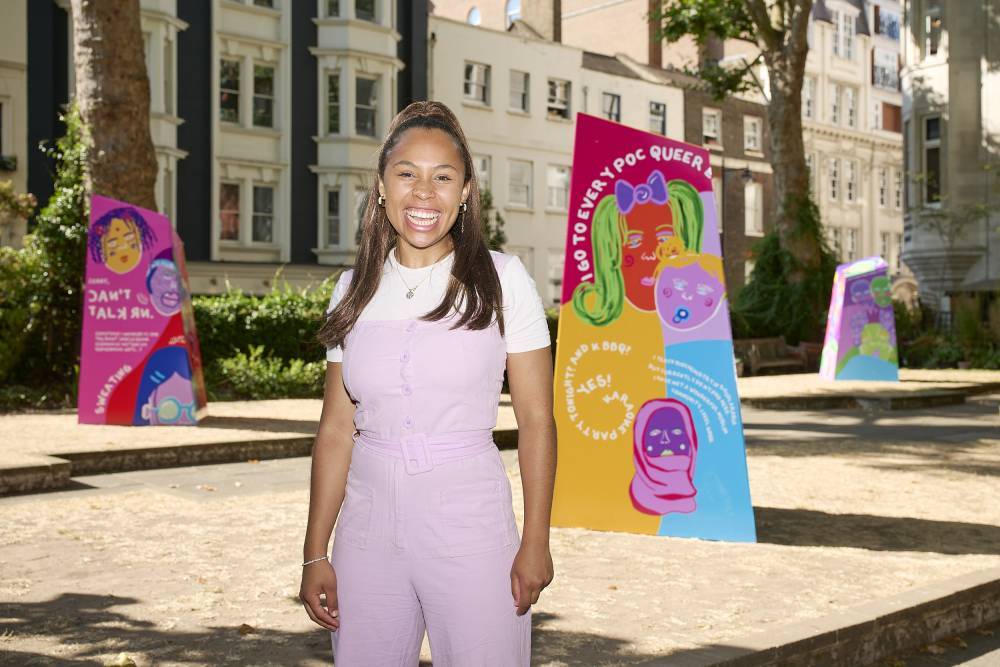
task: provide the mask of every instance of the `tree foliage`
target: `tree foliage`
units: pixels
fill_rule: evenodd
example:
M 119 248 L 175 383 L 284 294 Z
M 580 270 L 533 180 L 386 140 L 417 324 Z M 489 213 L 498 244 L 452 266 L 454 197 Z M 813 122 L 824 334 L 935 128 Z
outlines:
M 494 209 L 493 197 L 491 191 L 484 187 L 480 193 L 480 222 L 482 226 L 484 239 L 491 250 L 502 251 L 507 239 L 504 229 L 505 222 L 498 210 Z

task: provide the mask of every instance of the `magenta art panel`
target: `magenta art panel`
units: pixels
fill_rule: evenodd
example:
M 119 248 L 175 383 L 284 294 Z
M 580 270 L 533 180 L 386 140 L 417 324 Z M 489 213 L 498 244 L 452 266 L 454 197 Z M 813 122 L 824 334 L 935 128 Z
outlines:
M 584 114 L 578 114 L 572 177 L 556 363 L 555 414 L 560 444 L 552 522 L 557 525 L 720 540 L 754 541 L 756 536 L 748 483 L 728 307 L 708 150 Z
M 199 347 L 191 304 L 182 243 L 164 215 L 94 194 L 88 232 L 78 406 L 79 423 L 137 425 L 194 425 L 205 413 L 206 401 Z

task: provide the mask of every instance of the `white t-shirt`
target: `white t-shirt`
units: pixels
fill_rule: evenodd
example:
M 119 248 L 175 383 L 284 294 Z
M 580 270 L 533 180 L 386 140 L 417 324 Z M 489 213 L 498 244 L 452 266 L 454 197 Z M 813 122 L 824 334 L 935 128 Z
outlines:
M 360 315 L 359 320 L 384 320 L 418 319 L 438 306 L 445 295 L 454 258 L 453 251 L 434 264 L 420 268 L 410 268 L 399 264 L 393 251 L 388 255 L 377 291 Z M 523 352 L 545 347 L 551 344 L 542 302 L 534 282 L 517 256 L 510 256 L 500 274 L 505 330 L 506 352 L 511 353 Z M 351 271 L 344 271 L 336 284 L 326 312 L 330 313 L 343 297 L 349 285 Z M 342 349 L 338 347 L 327 348 L 327 362 L 342 362 Z M 414 288 L 414 296 L 407 300 L 406 295 L 409 288 Z

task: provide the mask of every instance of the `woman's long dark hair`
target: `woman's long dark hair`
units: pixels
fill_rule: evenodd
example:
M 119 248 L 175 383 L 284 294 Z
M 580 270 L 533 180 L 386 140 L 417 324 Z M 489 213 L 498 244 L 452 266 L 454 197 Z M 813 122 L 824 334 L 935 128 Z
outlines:
M 430 101 L 413 102 L 398 113 L 391 123 L 378 155 L 377 173 L 384 178 L 389 155 L 405 131 L 412 128 L 437 129 L 446 132 L 456 144 L 462 159 L 465 174 L 463 184 L 471 182 L 466 211 L 460 214 L 450 231 L 454 244 L 455 257 L 447 290 L 441 304 L 421 318 L 427 321 L 440 321 L 456 309 L 462 311 L 452 328 L 486 329 L 496 320 L 502 334 L 504 330 L 500 281 L 484 238 L 480 220 L 480 193 L 470 151 L 464 134 L 454 113 L 442 103 Z M 343 346 L 345 338 L 377 291 L 385 262 L 396 241 L 396 233 L 386 214 L 384 207 L 378 206 L 378 178 L 372 186 L 363 217 L 357 257 L 351 282 L 341 301 L 327 317 L 316 337 L 326 347 Z

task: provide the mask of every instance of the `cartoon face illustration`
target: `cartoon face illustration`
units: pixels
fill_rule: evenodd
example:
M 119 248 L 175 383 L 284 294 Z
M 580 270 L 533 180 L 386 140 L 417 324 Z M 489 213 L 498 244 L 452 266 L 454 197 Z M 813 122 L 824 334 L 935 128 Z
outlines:
M 138 229 L 133 221 L 116 218 L 111 221 L 101 239 L 102 249 L 106 265 L 111 270 L 117 273 L 122 274 L 129 272 L 137 266 L 141 258 L 141 246 Z
M 152 248 L 156 240 L 156 235 L 137 210 L 130 207 L 122 207 L 107 212 L 92 225 L 88 239 L 88 247 L 91 258 L 96 262 L 102 263 L 110 270 L 119 274 L 126 274 L 139 265 L 144 251 Z
M 861 303 L 870 300 L 870 283 L 866 280 L 857 280 L 849 285 L 851 303 Z
M 689 408 L 677 399 L 657 398 L 646 402 L 638 412 L 633 427 L 633 462 L 636 470 L 629 488 L 631 502 L 638 511 L 654 515 L 662 515 L 673 512 L 685 513 L 694 511 L 696 491 L 693 480 L 697 450 L 697 436 Z
M 643 454 L 648 458 L 678 455 L 687 455 L 691 454 L 690 434 L 687 430 L 687 425 L 679 411 L 662 408 L 652 414 L 643 432 Z
M 879 276 L 872 279 L 870 286 L 871 294 L 876 304 L 882 307 L 890 306 L 892 302 L 890 282 L 888 276 Z
M 703 255 L 683 254 L 665 261 L 656 283 L 655 296 L 657 312 L 665 327 L 682 331 L 692 330 L 706 323 L 717 313 L 725 297 L 725 290 L 721 277 L 721 261 L 711 256 Z
M 859 352 L 864 355 L 875 356 L 884 359 L 888 359 L 892 352 L 892 347 L 888 330 L 879 323 L 870 323 L 865 325 L 862 331 Z
M 191 386 L 191 381 L 174 372 L 171 376 L 157 386 L 150 395 L 146 404 L 142 406 L 142 417 L 149 420 L 150 425 L 192 425 L 196 423 L 195 412 L 195 403 Z
M 624 218 L 625 226 L 623 230 L 621 271 L 624 282 L 625 296 L 637 309 L 648 311 L 654 310 L 653 288 L 655 283 L 654 274 L 657 263 L 656 247 L 673 237 L 673 214 L 669 202 L 668 187 L 661 171 L 654 170 L 645 183 L 634 186 L 622 178 L 615 183 L 615 195 L 617 207 Z
M 147 273 L 147 288 L 151 296 L 151 301 L 158 312 L 163 315 L 171 315 L 179 311 L 182 299 L 179 273 L 176 266 L 171 260 L 157 259 L 152 262 Z

